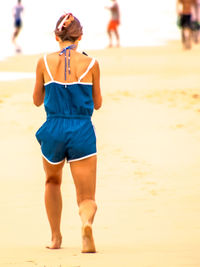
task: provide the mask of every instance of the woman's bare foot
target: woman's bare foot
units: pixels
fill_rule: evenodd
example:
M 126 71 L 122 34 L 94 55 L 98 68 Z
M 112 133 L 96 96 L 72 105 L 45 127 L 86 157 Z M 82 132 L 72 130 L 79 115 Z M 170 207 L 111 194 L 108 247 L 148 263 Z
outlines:
M 91 224 L 87 223 L 82 227 L 82 253 L 96 253 L 96 251 L 94 241 L 93 239 L 92 228 Z
M 46 248 L 51 249 L 60 249 L 62 241 L 62 237 L 60 235 L 59 237 L 53 238 L 52 237 L 52 241 L 51 246 L 46 246 Z

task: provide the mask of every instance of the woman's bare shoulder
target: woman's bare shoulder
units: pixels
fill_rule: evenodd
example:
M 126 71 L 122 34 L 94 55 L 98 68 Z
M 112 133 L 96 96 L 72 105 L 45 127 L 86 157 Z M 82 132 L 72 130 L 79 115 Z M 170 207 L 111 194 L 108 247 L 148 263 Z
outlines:
M 45 57 L 46 57 L 48 61 L 50 58 L 50 60 L 55 57 L 56 53 L 56 52 L 52 53 L 45 53 L 39 57 L 38 62 L 38 64 L 43 64 L 44 62 Z
M 92 56 L 91 58 L 87 53 L 83 51 L 83 52 L 76 51 L 76 55 L 78 59 L 79 57 L 79 60 L 82 60 L 88 62 L 92 60 Z
M 58 57 L 59 55 L 59 51 L 55 51 L 57 52 L 54 52 L 46 54 L 47 60 L 54 60 L 60 57 Z
M 44 56 L 40 56 L 37 61 L 37 69 L 38 69 L 42 70 L 44 66 Z

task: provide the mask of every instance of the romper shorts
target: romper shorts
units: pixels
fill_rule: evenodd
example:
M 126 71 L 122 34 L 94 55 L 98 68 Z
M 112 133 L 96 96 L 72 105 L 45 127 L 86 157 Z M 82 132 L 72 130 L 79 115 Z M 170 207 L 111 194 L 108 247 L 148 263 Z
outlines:
M 41 146 L 43 156 L 49 163 L 54 164 L 58 164 L 65 160 L 65 159 L 69 162 L 80 160 L 91 156 L 95 155 L 97 151 L 96 148 L 96 137 L 93 125 L 90 118 L 87 119 L 83 118 L 60 118 L 57 117 L 53 118 L 49 118 L 39 129 L 36 133 L 36 137 Z

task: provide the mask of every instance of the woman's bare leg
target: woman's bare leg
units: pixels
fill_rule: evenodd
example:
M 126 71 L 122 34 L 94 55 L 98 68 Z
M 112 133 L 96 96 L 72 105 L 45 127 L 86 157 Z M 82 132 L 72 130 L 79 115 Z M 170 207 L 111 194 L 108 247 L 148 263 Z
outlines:
M 60 230 L 61 215 L 62 209 L 62 201 L 61 192 L 60 188 L 62 179 L 62 170 L 64 165 L 64 161 L 61 163 L 57 165 L 53 165 L 49 163 L 43 158 L 43 164 L 46 175 L 45 194 L 45 202 L 46 210 L 51 229 L 52 237 L 52 244 L 46 248 L 53 249 L 59 249 L 61 245 L 62 241 L 62 238 Z
M 96 253 L 95 244 L 93 238 L 92 229 L 92 225 L 97 208 L 95 200 L 96 178 L 96 164 L 97 160 L 95 155 L 91 157 L 78 161 L 71 162 L 70 165 L 71 170 L 75 185 L 76 189 L 77 197 L 77 201 L 79 208 L 79 212 L 82 223 L 82 253 Z

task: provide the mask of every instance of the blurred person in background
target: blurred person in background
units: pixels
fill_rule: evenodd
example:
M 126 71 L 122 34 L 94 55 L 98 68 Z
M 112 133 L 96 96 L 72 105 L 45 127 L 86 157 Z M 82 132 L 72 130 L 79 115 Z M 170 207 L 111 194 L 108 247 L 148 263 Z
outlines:
M 177 6 L 176 4 L 177 14 L 179 18 L 179 24 L 181 28 L 181 35 L 183 47 L 185 49 L 191 49 L 192 30 L 192 11 L 196 2 L 196 0 L 177 0 Z
M 192 9 L 192 32 L 193 40 L 197 45 L 200 41 L 200 0 L 195 0 L 195 3 Z
M 16 39 L 18 36 L 22 27 L 22 14 L 24 10 L 24 8 L 22 4 L 21 5 L 21 0 L 18 0 L 17 5 L 15 5 L 13 9 L 14 25 L 15 30 L 14 31 L 13 35 L 12 40 L 15 46 L 16 52 L 21 52 L 21 48 L 20 48 L 18 44 L 17 46 Z
M 118 26 L 120 25 L 120 15 L 119 6 L 116 0 L 110 0 L 113 2 L 111 6 L 109 6 L 105 7 L 105 8 L 110 10 L 111 14 L 111 18 L 109 22 L 107 27 L 107 31 L 109 38 L 109 47 L 112 47 L 113 45 L 113 38 L 112 34 L 113 32 L 116 38 L 117 43 L 117 47 L 121 46 L 120 45 L 120 38 L 118 30 Z

